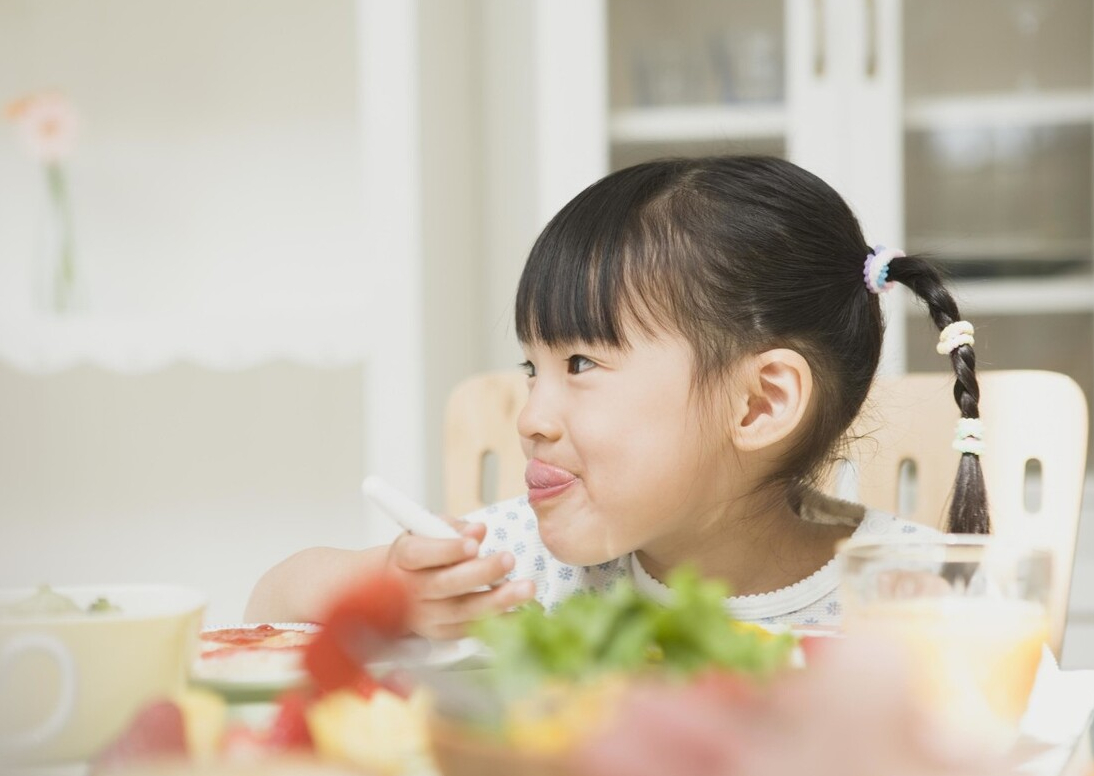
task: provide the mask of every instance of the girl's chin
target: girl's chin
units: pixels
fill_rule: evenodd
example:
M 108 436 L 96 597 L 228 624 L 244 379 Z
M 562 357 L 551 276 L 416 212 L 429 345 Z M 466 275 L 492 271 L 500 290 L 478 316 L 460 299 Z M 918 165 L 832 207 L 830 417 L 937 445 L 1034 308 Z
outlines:
M 580 538 L 572 535 L 563 537 L 564 541 L 555 541 L 550 535 L 545 533 L 541 537 L 546 548 L 556 560 L 571 566 L 590 566 L 614 560 L 617 556 L 608 554 L 600 548 L 581 543 Z
M 612 554 L 609 537 L 605 536 L 603 531 L 588 531 L 599 524 L 599 516 L 591 510 L 578 508 L 563 509 L 547 507 L 543 505 L 532 505 L 537 515 L 538 528 L 543 544 L 555 559 L 570 566 L 592 566 L 614 560 L 621 555 Z

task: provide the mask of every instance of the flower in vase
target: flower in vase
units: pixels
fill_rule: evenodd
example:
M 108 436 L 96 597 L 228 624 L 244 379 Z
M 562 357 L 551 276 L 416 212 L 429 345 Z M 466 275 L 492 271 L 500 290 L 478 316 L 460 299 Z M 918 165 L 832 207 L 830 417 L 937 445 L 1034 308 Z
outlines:
M 38 92 L 20 98 L 6 105 L 5 114 L 16 126 L 28 151 L 36 158 L 47 164 L 62 161 L 71 155 L 74 150 L 79 127 L 78 116 L 72 104 L 64 95 L 54 92 Z
M 47 227 L 41 240 L 38 274 L 38 298 L 45 308 L 54 312 L 66 312 L 76 309 L 80 303 L 80 278 L 77 271 L 68 188 L 64 167 L 64 163 L 74 152 L 79 124 L 76 110 L 64 95 L 49 90 L 23 96 L 5 106 L 5 115 L 17 128 L 25 146 L 34 159 L 41 163 L 45 175 L 46 205 L 43 221 Z

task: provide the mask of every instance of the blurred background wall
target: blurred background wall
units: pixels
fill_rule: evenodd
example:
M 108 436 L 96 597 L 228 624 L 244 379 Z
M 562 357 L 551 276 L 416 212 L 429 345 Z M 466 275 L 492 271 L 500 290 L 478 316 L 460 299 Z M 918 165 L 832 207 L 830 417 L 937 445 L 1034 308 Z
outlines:
M 827 4 L 826 19 L 806 0 L 328 0 L 189 0 L 1 0 L 0 5 L 0 104 L 48 90 L 64 94 L 81 119 L 78 143 L 63 163 L 79 282 L 75 305 L 61 310 L 42 288 L 56 234 L 46 164 L 19 144 L 18 121 L 0 123 L 0 584 L 158 579 L 192 581 L 213 593 L 212 619 L 235 620 L 259 571 L 300 546 L 321 543 L 360 547 L 390 538 L 393 528 L 362 505 L 357 487 L 365 472 L 380 472 L 435 510 L 443 509 L 440 455 L 443 402 L 456 381 L 481 370 L 512 367 L 520 356 L 512 332 L 512 296 L 524 257 L 540 228 L 569 197 L 608 170 L 664 154 L 759 151 L 787 156 L 826 177 L 853 203 L 871 240 L 933 252 L 952 274 L 963 310 L 984 334 L 977 350 L 985 367 L 1057 368 L 1094 391 L 1094 162 L 1094 4 L 1089 0 L 889 0 Z M 925 316 L 897 295 L 889 297 L 886 369 L 940 369 Z M 1094 523 L 1088 517 L 1081 532 L 1073 608 L 1074 654 L 1094 652 Z

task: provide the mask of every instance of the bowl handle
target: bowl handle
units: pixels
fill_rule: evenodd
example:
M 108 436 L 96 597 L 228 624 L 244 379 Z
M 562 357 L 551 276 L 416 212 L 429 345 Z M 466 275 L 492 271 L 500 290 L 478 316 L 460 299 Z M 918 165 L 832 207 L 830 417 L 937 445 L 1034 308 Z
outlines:
M 12 670 L 18 657 L 26 652 L 41 651 L 55 662 L 59 670 L 61 690 L 57 703 L 45 720 L 32 728 L 8 733 L 0 733 L 0 752 L 14 753 L 37 747 L 47 742 L 62 731 L 74 711 L 77 691 L 75 662 L 69 649 L 57 638 L 48 634 L 31 632 L 18 634 L 8 640 L 0 652 L 0 688 L 3 684 L 3 675 Z

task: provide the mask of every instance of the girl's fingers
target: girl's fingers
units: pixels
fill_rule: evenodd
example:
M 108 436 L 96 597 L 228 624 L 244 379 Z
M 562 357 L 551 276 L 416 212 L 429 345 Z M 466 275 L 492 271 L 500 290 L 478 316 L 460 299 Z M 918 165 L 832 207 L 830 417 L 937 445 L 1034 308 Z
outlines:
M 506 574 L 513 569 L 515 562 L 513 555 L 507 552 L 502 552 L 482 558 L 476 558 L 453 565 L 416 574 L 413 584 L 415 598 L 427 600 L 437 600 L 453 598 L 472 592 L 503 580 Z
M 531 599 L 535 593 L 535 584 L 529 580 L 517 580 L 483 592 L 475 592 L 448 599 L 422 602 L 418 608 L 417 619 L 427 627 L 433 629 L 448 626 L 461 626 L 486 616 L 500 613 Z
M 471 522 L 455 521 L 454 525 L 463 536 L 474 539 L 480 543 L 485 539 L 486 533 L 486 524 L 479 522 Z
M 405 532 L 399 536 L 391 546 L 389 557 L 396 566 L 405 571 L 413 571 L 448 566 L 476 557 L 479 549 L 479 542 L 470 536 L 458 539 L 440 539 L 416 536 Z
M 481 522 L 474 522 L 441 514 L 440 517 L 459 532 L 461 535 L 466 536 L 480 542 L 485 538 L 486 532 L 486 524 Z

